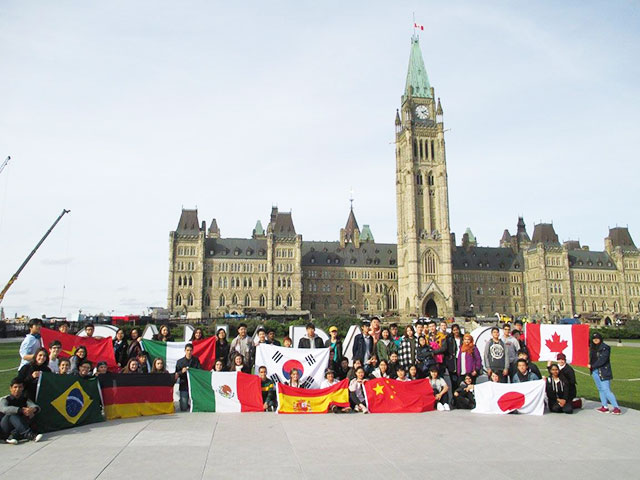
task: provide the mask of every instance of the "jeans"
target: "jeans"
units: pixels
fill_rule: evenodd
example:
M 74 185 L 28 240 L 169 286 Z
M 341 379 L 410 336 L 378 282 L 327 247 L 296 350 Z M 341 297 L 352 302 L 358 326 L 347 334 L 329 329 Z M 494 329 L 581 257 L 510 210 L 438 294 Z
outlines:
M 180 396 L 179 399 L 180 411 L 188 411 L 189 409 L 189 392 L 187 391 L 181 391 L 183 390 L 179 391 Z
M 0 427 L 3 433 L 8 434 L 15 433 L 21 436 L 26 434 L 30 432 L 30 430 L 27 418 L 21 415 L 12 414 L 14 415 L 4 415 L 0 421 Z
M 592 377 L 598 390 L 602 406 L 607 407 L 608 403 L 615 408 L 619 408 L 617 401 L 613 393 L 610 388 L 610 380 L 601 380 L 597 369 L 592 372 Z

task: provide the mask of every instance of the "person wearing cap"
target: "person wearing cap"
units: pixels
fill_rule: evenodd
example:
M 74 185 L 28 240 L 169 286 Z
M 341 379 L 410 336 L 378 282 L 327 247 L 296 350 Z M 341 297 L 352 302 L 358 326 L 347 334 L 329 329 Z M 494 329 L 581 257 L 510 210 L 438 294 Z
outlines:
M 329 368 L 336 372 L 340 368 L 340 364 L 343 357 L 342 352 L 343 346 L 341 341 L 338 336 L 338 330 L 336 326 L 331 326 L 329 329 L 330 338 L 325 341 L 325 347 L 330 349 Z
M 374 340 L 369 333 L 370 323 L 364 320 L 361 325 L 361 333 L 355 336 L 353 347 L 353 360 L 359 359 L 364 364 L 368 364 L 370 358 L 374 353 Z
M 323 388 L 327 388 L 336 384 L 339 383 L 339 380 L 335 378 L 335 373 L 333 369 L 329 368 L 328 367 L 325 371 L 324 375 L 325 379 L 321 382 L 320 388 L 323 389 Z
M 305 349 L 314 348 L 324 348 L 324 344 L 321 338 L 315 334 L 315 327 L 313 323 L 308 323 L 306 326 L 306 335 L 300 339 L 298 344 L 298 348 L 307 348 Z
M 559 376 L 564 379 L 567 384 L 569 397 L 569 400 L 575 403 L 575 400 L 577 396 L 577 384 L 576 375 L 574 370 L 571 365 L 567 363 L 566 359 L 566 355 L 563 353 L 557 353 L 557 365 L 559 369 Z M 553 363 L 550 359 L 547 363 L 547 368 L 549 369 Z M 581 404 L 581 401 L 576 403 Z M 577 404 L 573 406 L 576 408 Z
M 596 410 L 602 413 L 609 413 L 608 403 L 614 408 L 610 412 L 618 416 L 621 412 L 615 396 L 611 390 L 610 386 L 610 382 L 613 377 L 610 359 L 610 347 L 603 342 L 603 338 L 601 334 L 597 332 L 593 334 L 590 349 L 590 362 L 588 366 L 592 377 L 598 390 L 601 402 L 601 407 Z

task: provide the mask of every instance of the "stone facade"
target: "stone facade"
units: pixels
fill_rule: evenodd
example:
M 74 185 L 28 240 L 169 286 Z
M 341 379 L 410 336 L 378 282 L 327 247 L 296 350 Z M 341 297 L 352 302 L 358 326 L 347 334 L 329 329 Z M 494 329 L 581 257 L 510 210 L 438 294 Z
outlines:
M 469 228 L 458 245 L 450 229 L 447 173 L 442 105 L 429 83 L 417 37 L 413 37 L 406 83 L 395 121 L 396 145 L 397 245 L 376 243 L 369 225 L 359 226 L 352 207 L 344 228 L 340 229 L 337 241 L 307 242 L 296 232 L 291 214 L 272 209 L 266 232 L 259 220 L 250 238 L 223 238 L 215 218 L 207 230 L 205 222 L 199 223 L 197 210 L 183 210 L 176 230 L 170 233 L 168 307 L 171 312 L 195 319 L 250 313 L 273 316 L 356 314 L 447 317 L 473 314 L 490 316 L 496 313 L 550 320 L 580 314 L 595 320 L 627 318 L 640 314 L 640 254 L 626 228 L 610 228 L 603 251 L 591 251 L 573 240 L 561 244 L 552 224 L 538 224 L 529 238 L 523 218 L 519 218 L 514 236 L 506 229 L 497 247 L 480 247 Z

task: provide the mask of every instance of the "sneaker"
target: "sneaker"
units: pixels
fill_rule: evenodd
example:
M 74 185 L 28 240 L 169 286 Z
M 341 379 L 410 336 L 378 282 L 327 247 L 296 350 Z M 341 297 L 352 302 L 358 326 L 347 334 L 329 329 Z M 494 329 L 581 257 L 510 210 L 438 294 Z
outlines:
M 442 404 L 438 402 L 437 405 L 437 410 L 439 411 L 443 411 L 445 410 L 443 404 Z
M 17 439 L 11 434 L 10 434 L 5 441 L 7 444 L 16 445 L 19 443 Z
M 596 409 L 597 412 L 604 413 L 609 413 L 609 409 L 607 407 L 603 406 L 599 407 L 601 408 Z
M 621 414 L 621 410 L 617 407 L 616 407 L 610 412 L 615 415 L 619 415 Z
M 450 411 L 450 407 L 448 403 L 446 403 L 442 406 L 444 407 L 444 411 Z
M 24 435 L 24 439 L 27 440 L 35 442 L 39 442 L 43 437 L 43 435 L 42 434 L 38 434 L 34 432 L 30 432 Z

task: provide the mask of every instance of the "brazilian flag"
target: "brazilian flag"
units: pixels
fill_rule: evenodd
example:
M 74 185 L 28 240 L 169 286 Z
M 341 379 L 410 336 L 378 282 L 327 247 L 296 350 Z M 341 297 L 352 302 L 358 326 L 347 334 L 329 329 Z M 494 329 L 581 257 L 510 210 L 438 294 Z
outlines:
M 74 375 L 64 375 L 42 372 L 38 384 L 36 402 L 40 408 L 40 412 L 36 415 L 35 422 L 39 432 L 48 432 L 103 421 L 100 390 L 97 378 L 83 379 Z

